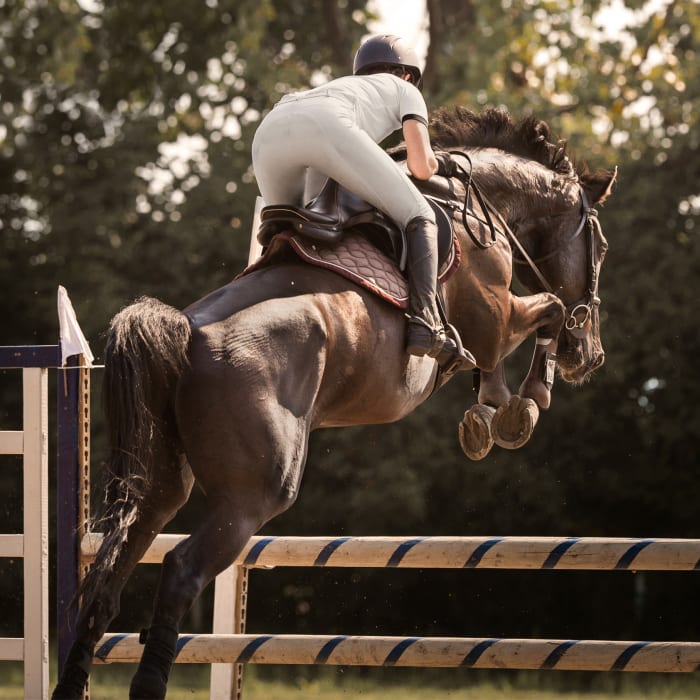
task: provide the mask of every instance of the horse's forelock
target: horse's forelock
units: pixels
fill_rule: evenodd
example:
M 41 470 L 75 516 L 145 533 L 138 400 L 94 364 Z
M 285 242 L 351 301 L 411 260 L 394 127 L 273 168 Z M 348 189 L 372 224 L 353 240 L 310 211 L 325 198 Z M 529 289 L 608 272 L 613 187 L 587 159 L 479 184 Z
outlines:
M 459 106 L 451 110 L 442 108 L 433 113 L 430 124 L 432 141 L 435 148 L 446 150 L 453 148 L 495 148 L 533 160 L 566 177 L 575 177 L 577 171 L 567 153 L 567 143 L 563 140 L 552 141 L 551 131 L 547 123 L 534 117 L 527 117 L 515 123 L 504 109 L 488 109 L 478 113 Z

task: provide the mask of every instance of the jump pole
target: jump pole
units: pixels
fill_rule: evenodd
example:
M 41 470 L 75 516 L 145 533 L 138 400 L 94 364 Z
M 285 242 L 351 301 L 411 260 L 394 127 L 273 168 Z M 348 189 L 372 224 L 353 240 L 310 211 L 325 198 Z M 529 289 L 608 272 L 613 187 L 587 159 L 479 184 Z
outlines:
M 700 571 L 700 539 L 659 539 L 572 537 L 307 537 L 257 537 L 250 539 L 234 564 L 247 569 L 256 568 L 268 569 L 280 566 L 315 567 L 436 568 L 449 569 L 571 570 L 644 571 Z M 187 535 L 169 534 L 158 536 L 143 558 L 142 563 L 159 563 L 167 551 L 184 539 Z M 81 552 L 86 561 L 94 557 L 102 538 L 99 533 L 89 533 L 82 539 Z
M 700 672 L 700 642 L 674 642 L 417 637 L 378 637 L 360 636 L 215 634 L 209 635 L 183 635 L 179 637 L 176 663 L 289 664 L 386 666 L 496 669 L 663 672 Z M 280 566 L 335 567 L 540 569 L 630 571 L 700 571 L 700 539 L 676 539 L 517 537 L 339 537 L 252 537 L 234 565 L 242 570 Z M 107 634 L 101 641 L 95 653 L 96 664 L 138 661 L 142 650 L 136 634 Z M 155 563 L 186 535 L 161 535 L 141 561 Z M 82 555 L 89 560 L 99 544 L 99 536 L 91 535 L 82 540 Z
M 180 635 L 176 663 L 226 663 L 373 666 L 492 669 L 654 672 L 695 672 L 700 670 L 700 643 L 684 642 L 647 642 L 580 640 L 507 639 L 481 638 L 329 636 L 317 635 Z M 142 651 L 138 635 L 109 634 L 105 636 L 95 652 L 95 663 L 138 662 Z

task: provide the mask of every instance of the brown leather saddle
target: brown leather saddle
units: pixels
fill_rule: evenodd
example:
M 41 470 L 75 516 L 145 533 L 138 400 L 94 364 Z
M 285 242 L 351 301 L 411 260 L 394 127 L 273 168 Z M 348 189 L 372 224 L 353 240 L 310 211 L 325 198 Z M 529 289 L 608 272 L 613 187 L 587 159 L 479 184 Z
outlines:
M 406 254 L 404 234 L 390 218 L 361 198 L 341 186 L 334 180 L 328 179 L 320 194 L 305 207 L 298 207 L 290 205 L 270 205 L 261 209 L 261 222 L 257 237 L 260 244 L 264 247 L 268 246 L 275 235 L 286 230 L 310 239 L 330 245 L 339 243 L 347 232 L 362 226 L 363 235 L 398 264 L 401 270 L 405 270 Z M 415 181 L 435 212 L 438 231 L 439 265 L 450 257 L 454 243 L 453 224 L 455 213 L 462 205 L 452 182 L 440 177 L 426 182 Z
M 279 253 L 289 246 L 299 258 L 311 264 L 333 270 L 400 308 L 408 306 L 408 291 L 405 279 L 406 249 L 403 233 L 395 223 L 367 202 L 329 178 L 319 195 L 306 208 L 274 204 L 261 210 L 261 224 L 257 235 L 258 241 L 263 247 L 263 254 L 240 274 L 244 275 L 271 263 Z M 434 177 L 427 181 L 414 181 L 434 211 L 438 228 L 439 279 L 443 282 L 459 265 L 461 255 L 453 227 L 459 218 L 477 248 L 487 248 L 495 243 L 497 231 L 485 202 L 469 175 L 466 179 Z M 435 387 L 440 386 L 460 367 L 454 363 L 440 367 Z M 450 327 L 439 291 L 438 298 L 443 321 Z

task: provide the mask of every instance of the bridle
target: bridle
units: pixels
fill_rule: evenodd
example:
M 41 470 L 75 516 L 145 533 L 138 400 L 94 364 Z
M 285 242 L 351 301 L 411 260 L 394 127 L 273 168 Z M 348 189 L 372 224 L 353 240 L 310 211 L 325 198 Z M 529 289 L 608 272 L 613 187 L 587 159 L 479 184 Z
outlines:
M 598 295 L 599 283 L 599 272 L 602 256 L 598 252 L 596 241 L 603 238 L 597 211 L 591 207 L 585 190 L 579 185 L 581 204 L 581 217 L 576 228 L 569 238 L 554 250 L 545 256 L 533 260 L 527 253 L 523 246 L 511 230 L 506 225 L 508 236 L 514 247 L 513 264 L 527 265 L 531 268 L 546 291 L 560 296 L 560 290 L 554 290 L 537 266 L 548 260 L 575 241 L 582 232 L 586 234 L 587 272 L 587 291 L 583 297 L 566 306 L 565 329 L 576 338 L 583 338 L 586 333 L 585 328 L 591 320 L 594 309 L 602 302 Z M 522 257 L 520 260 L 515 253 L 515 248 Z
M 537 266 L 558 254 L 562 248 L 568 247 L 583 231 L 586 235 L 587 269 L 587 290 L 585 296 L 566 306 L 565 330 L 578 339 L 586 336 L 586 325 L 591 321 L 594 309 L 600 305 L 601 301 L 598 295 L 599 281 L 599 270 L 602 257 L 597 251 L 596 238 L 603 239 L 596 209 L 592 208 L 584 189 L 579 185 L 581 201 L 581 217 L 575 230 L 567 240 L 545 256 L 533 260 L 499 212 L 480 191 L 472 176 L 473 165 L 469 155 L 460 150 L 451 153 L 465 158 L 469 166 L 468 172 L 456 161 L 457 168 L 462 174 L 457 176 L 465 186 L 465 196 L 462 214 L 462 222 L 465 229 L 479 248 L 490 248 L 497 240 L 497 230 L 493 222 L 493 216 L 502 227 L 510 243 L 513 254 L 513 265 L 528 265 L 535 275 L 545 291 L 560 296 L 561 289 L 555 290 Z M 467 205 L 470 187 L 481 206 L 486 219 L 485 223 L 490 230 L 490 239 L 486 244 L 479 240 L 470 228 L 467 218 Z

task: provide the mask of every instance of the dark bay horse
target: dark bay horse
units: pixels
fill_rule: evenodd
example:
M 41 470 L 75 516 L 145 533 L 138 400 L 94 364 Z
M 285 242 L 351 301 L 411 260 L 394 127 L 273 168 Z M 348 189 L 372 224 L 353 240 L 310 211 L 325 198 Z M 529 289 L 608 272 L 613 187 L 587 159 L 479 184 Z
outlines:
M 166 555 L 143 656 L 131 686 L 131 698 L 164 698 L 180 620 L 207 584 L 233 562 L 248 540 L 263 524 L 292 505 L 299 491 L 310 433 L 317 428 L 398 421 L 427 399 L 434 389 L 437 369 L 434 360 L 409 356 L 404 351 L 405 318 L 402 311 L 329 271 L 290 259 L 247 274 L 180 311 L 151 298 L 140 299 L 113 318 L 107 342 L 104 396 L 112 447 L 102 526 L 106 534 L 94 564 L 83 584 L 76 636 L 54 698 L 80 698 L 96 645 L 117 613 L 123 585 L 152 541 L 188 498 L 195 479 L 206 493 L 207 510 L 193 534 Z M 530 118 L 515 125 L 503 111 L 489 111 L 479 115 L 459 109 L 438 114 L 432 126 L 435 146 L 470 154 L 474 180 L 500 213 L 502 229 L 510 229 L 521 245 L 500 234 L 490 248 L 478 249 L 460 226 L 457 235 L 465 260 L 443 287 L 449 318 L 475 356 L 483 377 L 476 412 L 468 413 L 461 430 L 461 444 L 474 459 L 484 455 L 495 432 L 504 445 L 514 447 L 532 431 L 532 405 L 547 408 L 554 352 L 562 378 L 578 383 L 603 362 L 599 332 L 597 280 L 606 242 L 590 206 L 608 196 L 615 174 L 574 167 L 562 142 L 553 143 L 546 124 Z M 533 333 L 538 337 L 531 371 L 514 399 L 503 381 L 502 362 L 512 350 Z M 535 268 L 517 264 L 520 280 L 533 294 L 519 297 L 510 292 L 513 260 L 534 259 Z

